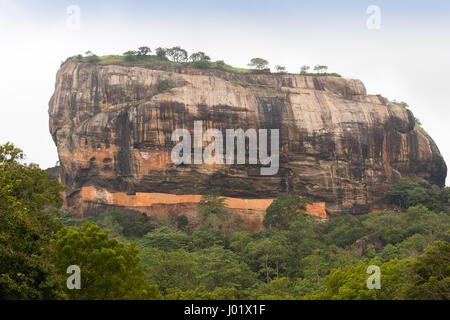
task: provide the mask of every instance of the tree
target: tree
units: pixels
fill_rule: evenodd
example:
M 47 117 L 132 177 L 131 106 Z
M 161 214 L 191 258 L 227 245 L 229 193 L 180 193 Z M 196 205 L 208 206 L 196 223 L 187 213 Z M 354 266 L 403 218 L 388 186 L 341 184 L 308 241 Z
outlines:
M 158 57 L 163 60 L 167 60 L 167 49 L 160 47 L 159 47 L 155 49 L 155 52 Z
M 279 278 L 283 264 L 286 260 L 287 253 L 286 240 L 283 236 L 278 235 L 267 238 L 263 238 L 249 243 L 245 251 L 248 258 L 256 260 L 259 273 L 263 276 L 266 283 L 268 283 L 274 278 L 272 277 Z
M 318 231 L 320 224 L 317 217 L 309 215 L 300 212 L 294 215 L 288 223 L 286 230 L 281 231 L 286 235 L 287 241 L 286 274 L 292 279 L 293 279 L 303 276 L 303 266 L 298 263 L 305 257 L 313 253 L 314 250 L 322 246 L 322 239 Z
M 125 56 L 125 60 L 127 61 L 131 61 L 135 60 L 138 53 L 136 53 L 138 52 L 134 50 L 130 50 L 126 52 L 123 55 Z
M 295 195 L 288 194 L 282 193 L 274 200 L 266 210 L 266 215 L 264 216 L 263 225 L 267 228 L 274 227 L 278 229 L 285 229 L 288 227 L 289 223 L 294 216 L 300 213 L 304 213 L 306 209 L 306 204 L 312 202 L 308 198 Z
M 397 247 L 391 244 L 387 244 L 380 253 L 375 256 L 375 258 L 377 258 L 384 262 L 397 258 L 399 258 L 399 254 L 398 249 Z
M 386 192 L 385 196 L 388 203 L 394 204 L 403 209 L 406 209 L 411 206 L 416 206 L 420 204 L 424 205 L 429 209 L 438 212 L 442 211 L 446 212 L 450 211 L 449 195 L 448 188 L 440 188 L 437 186 L 433 186 L 423 180 L 414 180 L 403 178 L 394 184 L 388 192 Z
M 266 69 L 269 63 L 267 60 L 260 58 L 253 58 L 248 65 L 248 66 L 256 68 L 257 70 L 261 70 Z
M 60 192 L 64 189 L 56 180 L 50 180 L 47 173 L 34 164 L 20 164 L 24 157 L 23 152 L 10 143 L 0 145 L 0 299 L 55 299 L 64 298 L 62 287 L 63 280 L 57 273 L 51 258 L 50 240 L 62 225 L 54 219 L 55 212 L 54 208 L 59 208 L 62 203 Z
M 357 240 L 361 238 L 368 233 L 367 231 L 361 223 L 359 219 L 349 213 L 344 215 L 339 215 L 337 216 L 331 215 L 330 219 L 321 225 L 321 238 L 329 245 L 334 244 L 340 247 L 346 247 L 352 244 Z
M 152 247 L 160 249 L 166 251 L 171 251 L 179 249 L 187 249 L 189 242 L 189 237 L 186 233 L 178 231 L 166 226 L 158 228 L 153 231 L 146 234 L 143 238 L 138 241 L 139 247 Z
M 178 46 L 177 46 L 166 50 L 166 55 L 172 59 L 172 61 L 177 62 L 183 62 L 187 61 L 188 57 L 188 55 L 187 51 Z
M 140 56 L 147 56 L 150 52 L 151 54 L 151 49 L 149 47 L 145 46 L 142 46 L 138 48 L 137 55 Z
M 345 250 L 334 245 L 330 245 L 315 249 L 314 249 L 312 253 L 301 260 L 302 272 L 302 277 L 315 283 L 319 283 L 323 277 L 327 275 L 334 268 L 340 268 L 352 264 L 357 263 L 358 259 L 349 250 Z
M 209 61 L 211 60 L 209 56 L 208 56 L 203 52 L 199 51 L 201 52 L 198 52 L 191 54 L 189 58 L 192 62 Z
M 177 227 L 180 230 L 184 230 L 189 223 L 187 216 L 183 215 L 181 215 L 176 217 Z
M 402 216 L 403 220 L 404 218 L 403 224 L 405 232 L 408 236 L 413 234 L 418 233 L 428 236 L 432 235 L 434 240 L 448 240 L 450 235 L 449 234 L 450 216 L 444 212 L 436 213 L 432 211 L 428 210 L 428 208 L 422 205 L 417 205 L 419 206 L 409 207 L 406 215 Z
M 220 230 L 225 233 L 231 231 L 233 224 L 232 218 L 228 207 L 225 202 L 226 198 L 220 196 L 219 188 L 212 188 L 207 194 L 203 195 L 201 201 L 196 205 L 202 220 L 202 225 L 212 227 Z
M 278 65 L 276 65 L 275 68 L 278 73 L 285 73 L 286 71 L 286 67 Z
M 294 284 L 293 295 L 297 298 L 305 296 L 310 294 L 314 292 L 318 292 L 322 291 L 326 288 L 326 284 L 323 277 L 317 282 L 309 280 L 311 279 L 303 278 L 297 278 Z
M 210 57 L 208 56 L 203 52 L 198 52 L 191 54 L 191 55 L 189 59 L 191 60 L 191 65 L 198 68 L 206 68 L 210 66 Z
M 158 286 L 162 293 L 166 293 L 171 288 L 178 288 L 184 291 L 184 290 L 195 289 L 198 285 L 199 267 L 192 254 L 182 249 L 174 251 L 167 252 L 156 248 L 144 247 L 140 251 L 144 268 L 147 273 L 150 283 Z
M 441 241 L 426 249 L 424 253 L 412 259 L 411 258 L 399 260 L 395 259 L 389 261 L 385 263 L 375 260 L 365 263 L 359 263 L 332 270 L 330 274 L 325 277 L 327 284 L 326 289 L 319 292 L 315 292 L 304 297 L 306 299 L 373 300 L 378 300 L 383 299 L 387 300 L 410 299 L 431 299 L 435 300 L 439 299 L 446 300 L 450 299 L 450 266 L 449 262 L 450 256 L 450 243 Z M 368 290 L 367 285 L 367 280 L 369 276 L 366 271 L 369 265 L 375 265 L 380 267 L 381 284 L 381 288 L 377 290 Z
M 107 231 L 103 231 L 96 225 L 92 223 L 86 223 L 80 228 L 64 228 L 58 231 L 56 239 L 50 241 L 55 255 L 55 263 L 61 274 L 66 274 L 66 269 L 72 265 L 77 265 L 81 272 L 81 290 L 66 290 L 68 296 L 72 299 L 100 299 L 104 300 L 127 299 L 160 299 L 161 295 L 155 286 L 150 286 L 145 277 L 144 271 L 141 265 L 137 250 L 134 243 L 125 246 L 116 239 L 109 239 Z
M 183 291 L 179 289 L 168 289 L 165 298 L 168 300 L 233 300 L 237 299 L 238 294 L 236 288 L 225 288 L 217 287 L 212 291 L 208 291 L 204 286 L 200 286 L 193 290 Z
M 301 67 L 300 74 L 307 74 L 310 69 L 310 66 L 304 65 Z
M 110 230 L 110 232 L 115 232 L 114 236 L 123 236 L 127 238 L 139 238 L 143 236 L 154 229 L 155 227 L 150 221 L 150 217 L 143 213 L 133 212 L 129 212 L 121 210 L 114 209 L 112 210 L 108 210 L 100 213 L 97 219 L 97 223 L 103 228 Z
M 445 300 L 450 300 L 450 243 L 443 241 L 439 241 L 432 246 L 426 249 L 423 254 L 420 255 L 415 258 L 411 266 L 411 271 L 407 273 L 407 278 L 405 292 L 406 299 Z
M 362 224 L 367 231 L 369 237 L 376 237 L 380 239 L 385 244 L 395 244 L 401 241 L 407 237 L 407 231 L 402 220 L 402 217 L 392 212 L 384 211 L 380 211 L 376 212 L 372 212 L 368 214 L 361 218 Z
M 229 288 L 235 288 L 239 291 L 252 286 L 257 282 L 257 277 L 255 273 L 251 271 L 247 264 L 241 262 L 241 258 L 231 251 L 219 246 L 214 246 L 212 247 L 195 252 L 196 260 L 200 268 L 199 275 L 200 285 L 204 285 L 209 290 L 213 290 L 218 287 Z
M 316 65 L 313 70 L 317 72 L 318 73 L 326 73 L 326 72 L 328 68 L 327 66 L 323 65 Z
M 425 248 L 433 244 L 433 236 L 429 234 L 430 235 L 424 235 L 417 233 L 407 238 L 397 245 L 398 252 L 399 258 L 403 258 L 414 257 L 418 255 L 423 252 Z
M 426 196 L 426 183 L 412 180 L 406 178 L 402 178 L 395 184 L 391 188 L 385 195 L 388 202 L 397 205 L 401 208 L 405 209 L 409 207 L 412 200 L 416 204 L 421 201 L 424 201 Z M 410 198 L 417 197 L 414 199 Z
M 193 232 L 190 245 L 190 249 L 196 250 L 203 249 L 211 247 L 215 245 L 221 246 L 225 246 L 226 242 L 224 235 L 220 231 L 210 227 L 203 227 Z
M 253 298 L 260 300 L 293 300 L 294 298 L 293 294 L 294 284 L 288 277 L 284 277 L 282 278 L 278 278 L 273 280 L 268 283 L 264 283 L 258 286 L 258 288 L 252 292 Z

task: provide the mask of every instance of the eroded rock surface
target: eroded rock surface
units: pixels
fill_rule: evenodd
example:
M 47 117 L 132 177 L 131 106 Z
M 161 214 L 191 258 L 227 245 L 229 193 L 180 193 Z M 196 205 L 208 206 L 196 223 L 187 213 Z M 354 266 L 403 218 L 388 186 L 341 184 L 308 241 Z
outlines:
M 61 166 L 60 179 L 68 187 L 65 198 L 65 207 L 83 213 L 101 205 L 148 208 L 147 198 L 154 194 L 185 196 L 204 194 L 213 187 L 220 187 L 222 195 L 235 199 L 252 199 L 265 204 L 282 192 L 296 193 L 309 196 L 317 203 L 325 203 L 329 213 L 364 213 L 380 203 L 386 190 L 401 177 L 419 177 L 441 186 L 445 184 L 446 166 L 434 142 L 415 128 L 414 116 L 410 111 L 380 96 L 368 95 L 361 81 L 327 76 L 315 77 L 311 76 L 271 74 L 237 74 L 214 70 L 197 70 L 184 67 L 170 69 L 166 67 L 128 67 L 116 65 L 94 65 L 78 62 L 70 62 L 63 65 L 57 75 L 55 91 L 49 103 L 50 131 L 57 146 Z M 259 176 L 259 167 L 254 165 L 174 165 L 169 157 L 174 144 L 171 140 L 172 131 L 178 128 L 185 128 L 193 132 L 194 120 L 202 120 L 204 128 L 229 129 L 280 129 L 280 169 L 275 176 Z M 161 196 L 159 202 L 162 211 L 167 210 L 170 201 Z M 177 202 L 178 209 L 183 212 L 183 204 L 191 202 Z

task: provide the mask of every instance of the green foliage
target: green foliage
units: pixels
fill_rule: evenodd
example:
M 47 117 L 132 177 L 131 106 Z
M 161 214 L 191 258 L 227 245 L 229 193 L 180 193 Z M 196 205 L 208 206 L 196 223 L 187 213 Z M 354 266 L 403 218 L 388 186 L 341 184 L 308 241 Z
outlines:
M 156 87 L 156 91 L 151 94 L 145 98 L 145 100 L 149 100 L 155 96 L 157 95 L 165 92 L 168 91 L 174 87 L 174 86 L 170 80 L 166 79 L 158 79 L 157 82 Z
M 93 54 L 89 49 L 85 54 L 86 55 L 85 60 L 87 62 L 91 64 L 97 64 L 100 60 L 100 59 L 97 55 Z M 81 54 L 74 57 L 78 60 L 82 58 Z
M 149 47 L 145 46 L 142 46 L 138 48 L 137 55 L 140 56 L 147 56 L 150 52 L 151 54 L 151 49 Z
M 213 187 L 208 193 L 203 196 L 197 206 L 198 211 L 202 222 L 202 226 L 207 226 L 219 230 L 225 234 L 233 232 L 236 226 L 238 226 L 232 216 L 230 211 L 225 202 L 225 198 L 220 196 L 219 189 Z
M 185 215 L 181 215 L 176 217 L 177 228 L 180 230 L 185 230 L 185 229 L 189 223 L 188 219 Z
M 223 234 L 219 231 L 213 228 L 209 227 L 203 227 L 192 233 L 191 248 L 195 250 L 198 249 L 203 249 L 211 247 L 215 245 L 221 246 L 225 246 L 226 240 Z
M 404 108 L 409 108 L 409 105 L 405 102 L 403 101 L 399 102 L 401 101 L 396 101 L 394 98 L 393 103 L 400 106 Z
M 47 205 L 52 205 L 58 207 L 63 203 L 59 193 L 65 189 L 56 181 L 49 179 L 48 174 L 44 171 L 40 169 L 38 165 L 32 164 L 21 164 L 20 162 L 24 157 L 23 152 L 12 144 L 8 143 L 4 145 L 0 145 L 0 182 L 2 187 L 0 195 L 2 198 L 2 206 L 19 202 L 25 211 L 36 212 L 43 209 Z
M 224 61 L 222 60 L 217 60 L 219 61 L 215 61 L 215 66 L 216 68 L 224 70 L 226 67 L 226 65 Z
M 437 242 L 432 246 L 426 249 L 424 253 L 414 258 L 403 259 L 403 260 L 394 259 L 382 264 L 375 260 L 370 262 L 371 265 L 377 265 L 380 267 L 381 277 L 380 289 L 368 290 L 366 282 L 368 276 L 366 271 L 369 264 L 365 263 L 361 263 L 347 266 L 339 269 L 335 269 L 325 278 L 327 285 L 325 290 L 306 295 L 305 299 L 373 300 L 388 299 L 386 300 L 409 299 L 439 299 L 448 300 L 450 296 L 450 243 L 441 241 L 443 242 Z
M 307 203 L 311 203 L 311 200 L 305 197 L 301 197 L 297 195 L 285 194 L 280 194 L 271 204 L 266 210 L 266 214 L 264 218 L 263 223 L 266 228 L 274 227 L 278 229 L 286 229 L 290 221 L 297 215 L 304 212 Z
M 315 249 L 312 253 L 301 260 L 303 278 L 309 279 L 313 282 L 317 283 L 325 276 L 334 268 L 342 267 L 351 264 L 358 263 L 357 259 L 349 252 L 338 247 L 330 245 L 326 247 L 318 249 Z
M 278 65 L 276 65 L 275 68 L 278 73 L 286 73 L 286 67 Z
M 450 216 L 444 212 L 438 213 L 428 210 L 424 205 L 419 205 L 417 206 L 408 208 L 407 213 L 404 217 L 404 227 L 407 231 L 405 232 L 409 235 L 413 234 L 418 233 L 425 235 L 432 235 L 435 240 L 448 240 L 448 233 L 450 220 Z
M 156 48 L 155 52 L 157 57 L 158 57 L 163 60 L 167 60 L 167 49 L 159 47 L 157 48 Z
M 267 60 L 260 58 L 253 58 L 248 65 L 254 69 L 239 68 L 228 65 L 223 60 L 219 60 L 212 62 L 209 56 L 205 53 L 201 51 L 196 52 L 189 55 L 187 51 L 179 46 L 168 48 L 159 47 L 155 49 L 155 55 L 151 55 L 151 48 L 143 46 L 135 50 L 129 50 L 122 55 L 108 55 L 99 57 L 88 51 L 85 57 L 78 55 L 72 56 L 61 62 L 61 66 L 70 61 L 77 61 L 100 65 L 115 64 L 130 66 L 136 65 L 153 66 L 165 66 L 167 65 L 171 67 L 183 65 L 188 65 L 194 68 L 203 69 L 217 69 L 229 72 L 242 74 L 257 73 L 265 72 L 269 63 Z M 334 73 L 326 73 L 328 67 L 319 65 L 314 69 L 316 73 L 309 73 L 310 66 L 302 66 L 300 74 L 304 75 L 315 76 L 330 76 L 341 77 L 341 75 Z M 278 73 L 286 73 L 286 67 L 276 64 L 275 68 Z M 423 130 L 419 125 L 418 129 Z
M 231 251 L 219 246 L 215 246 L 195 252 L 195 256 L 199 267 L 199 279 L 200 285 L 204 285 L 208 290 L 212 290 L 217 287 L 229 287 L 237 289 L 239 292 L 254 285 L 257 281 L 257 275 L 250 269 L 248 265 L 241 261 L 240 257 Z
M 254 86 L 256 85 L 243 80 L 233 80 L 232 83 L 239 85 L 243 87 L 247 87 Z
M 377 212 L 373 212 L 361 218 L 362 225 L 363 225 L 370 235 L 370 237 L 377 237 L 381 239 L 385 244 L 389 243 L 394 244 L 399 242 L 407 236 L 407 231 L 403 227 L 403 221 L 402 217 L 391 212 L 385 211 L 381 211 Z
M 96 63 L 100 62 L 100 58 L 96 55 L 93 55 L 88 57 L 87 58 L 87 62 L 93 64 L 98 64 Z
M 304 75 L 308 74 L 309 69 L 310 71 L 310 66 L 304 65 L 301 67 L 300 74 Z
M 245 74 L 252 73 L 253 71 L 249 69 L 244 68 L 240 68 L 234 67 L 225 63 L 223 60 L 219 60 L 211 63 L 211 68 L 219 69 L 225 71 L 234 73 Z
M 141 247 L 151 247 L 166 251 L 170 251 L 180 249 L 187 249 L 189 244 L 190 240 L 188 235 L 182 232 L 172 229 L 173 228 L 163 226 L 156 229 L 151 232 L 147 233 L 142 239 L 138 240 L 137 244 Z
M 305 299 L 336 300 L 366 300 L 387 299 L 391 299 L 394 297 L 382 295 L 383 291 L 381 290 L 368 290 L 366 283 L 368 276 L 366 272 L 368 264 L 364 263 L 358 263 L 360 264 L 350 265 L 340 269 L 334 269 L 330 274 L 325 277 L 326 283 L 326 290 L 319 292 L 315 292 L 305 296 Z M 381 281 L 383 289 L 386 285 L 384 277 Z M 371 264 L 379 265 L 378 261 L 372 261 Z M 386 275 L 384 267 L 381 272 L 382 275 Z
M 293 294 L 294 288 L 294 283 L 289 279 L 285 277 L 279 278 L 273 280 L 268 283 L 264 283 L 257 287 L 257 289 L 252 292 L 252 298 L 260 300 L 293 300 L 294 298 Z
M 396 246 L 399 258 L 401 259 L 409 257 L 414 257 L 418 255 L 425 250 L 428 246 L 431 246 L 433 242 L 432 239 L 434 238 L 431 234 L 424 235 L 417 233 L 409 237 L 404 240 Z
M 228 211 L 228 209 L 225 203 L 225 198 L 220 196 L 219 189 L 215 188 L 210 190 L 207 194 L 204 195 L 200 201 L 197 207 L 202 217 L 205 218 L 214 215 L 218 216 L 223 215 Z
M 146 214 L 142 213 L 121 211 L 122 210 L 109 210 L 101 213 L 97 219 L 97 222 L 102 228 L 110 230 L 114 236 L 123 236 L 127 238 L 139 238 L 143 236 L 149 232 L 155 229 L 155 225 L 151 223 L 150 218 Z
M 138 55 L 137 51 L 133 50 L 130 50 L 126 52 L 123 55 L 125 56 L 125 60 L 128 61 L 136 61 L 137 59 L 137 55 Z
M 375 258 L 380 260 L 384 262 L 386 262 L 393 259 L 398 258 L 399 254 L 397 246 L 395 246 L 391 244 L 387 244 L 378 255 L 375 256 Z
M 185 250 L 181 249 L 173 251 L 165 251 L 155 248 L 145 247 L 140 250 L 140 255 L 142 258 L 144 268 L 148 276 L 150 283 L 158 286 L 162 293 L 166 293 L 170 289 L 177 288 L 183 291 L 197 288 L 199 281 L 199 267 L 193 255 Z
M 126 246 L 115 239 L 109 239 L 107 231 L 103 231 L 96 225 L 92 223 L 86 223 L 80 228 L 69 229 L 65 228 L 58 231 L 56 239 L 50 241 L 54 252 L 54 259 L 61 275 L 64 275 L 68 266 L 73 265 L 79 266 L 81 271 L 81 290 L 66 290 L 66 294 L 72 299 L 156 299 L 161 298 L 160 293 L 154 286 L 150 286 L 145 278 L 145 274 L 140 261 L 134 242 Z
M 388 202 L 396 205 L 403 209 L 407 209 L 411 206 L 415 206 L 421 204 L 425 206 L 429 209 L 437 212 L 444 211 L 450 212 L 449 193 L 450 195 L 449 188 L 444 188 L 442 189 L 436 186 L 432 186 L 423 180 L 414 180 L 403 178 L 398 181 L 386 194 L 386 198 Z
M 406 275 L 408 279 L 404 291 L 404 298 L 409 299 L 434 300 L 450 300 L 450 244 L 447 242 L 441 241 L 436 243 L 432 246 L 427 248 L 424 253 L 416 257 L 413 262 L 409 271 Z
M 166 56 L 170 58 L 172 61 L 177 62 L 186 62 L 188 59 L 188 55 L 187 51 L 178 46 L 174 47 L 166 49 Z
M 286 237 L 282 235 L 277 235 L 270 238 L 262 238 L 248 243 L 245 250 L 245 255 L 249 264 L 253 266 L 268 284 L 274 277 L 278 278 L 280 274 L 284 271 L 287 258 L 287 251 L 288 249 L 286 245 L 287 241 Z
M 168 300 L 235 300 L 237 296 L 237 290 L 234 288 L 223 288 L 217 287 L 212 291 L 208 291 L 203 285 L 193 290 L 188 290 L 183 292 L 181 289 L 168 289 L 168 294 L 164 297 Z
M 352 244 L 357 240 L 364 236 L 367 232 L 360 220 L 356 217 L 347 213 L 346 215 L 336 216 L 331 216 L 328 222 L 325 225 L 324 223 L 322 232 L 325 240 L 327 244 L 334 244 L 340 247 L 344 247 L 348 246 Z
M 318 291 L 322 291 L 326 288 L 326 284 L 324 279 L 322 278 L 318 281 L 313 281 L 309 279 L 305 278 L 299 278 L 294 282 L 293 295 L 296 297 L 303 297 L 313 293 L 314 292 Z
M 248 65 L 249 66 L 254 68 L 258 70 L 261 70 L 266 69 L 269 63 L 267 60 L 260 58 L 253 58 Z
M 129 66 L 139 65 L 148 66 L 169 66 L 171 67 L 188 64 L 192 67 L 197 68 L 203 68 L 218 69 L 229 72 L 238 73 L 251 73 L 255 70 L 234 67 L 227 64 L 222 60 L 211 62 L 209 56 L 202 52 L 198 52 L 191 56 L 195 61 L 188 62 L 188 52 L 179 47 L 169 48 L 163 48 L 159 47 L 155 49 L 155 55 L 148 54 L 152 51 L 148 51 L 147 54 L 143 54 L 147 50 L 141 48 L 145 48 L 147 47 L 142 47 L 136 50 L 130 50 L 121 55 L 107 55 L 99 57 L 93 55 L 84 57 L 81 55 L 72 56 L 61 62 L 61 66 L 70 61 L 89 62 L 87 63 L 102 65 L 115 64 Z
M 57 181 L 49 179 L 47 173 L 34 164 L 20 164 L 24 156 L 21 150 L 9 143 L 0 146 L 0 299 L 55 299 L 64 297 L 61 287 L 61 278 L 56 274 L 49 246 L 50 241 L 61 225 L 54 219 L 55 211 L 48 206 L 59 207 L 61 203 L 60 192 L 64 189 Z
M 316 65 L 313 70 L 317 72 L 318 73 L 326 73 L 326 72 L 328 68 L 327 66 L 323 65 Z
M 210 61 L 211 60 L 210 57 L 205 54 L 206 53 L 199 51 L 201 52 L 198 52 L 191 54 L 189 58 L 191 62 L 191 66 L 198 68 L 207 68 L 211 66 Z
M 303 65 L 300 70 L 300 74 L 302 75 L 309 76 L 327 76 L 342 77 L 340 74 L 336 73 L 328 73 L 326 72 L 328 68 L 327 66 L 320 65 L 316 65 L 313 70 L 315 72 L 311 73 L 308 71 L 312 68 L 309 67 L 311 66 Z

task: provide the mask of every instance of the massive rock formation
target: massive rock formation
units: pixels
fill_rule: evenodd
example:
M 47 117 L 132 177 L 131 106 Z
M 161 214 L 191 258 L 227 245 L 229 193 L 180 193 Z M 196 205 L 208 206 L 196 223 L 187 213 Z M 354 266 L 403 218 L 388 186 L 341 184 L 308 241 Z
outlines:
M 361 81 L 328 76 L 307 76 L 287 74 L 241 74 L 215 70 L 192 69 L 187 67 L 98 65 L 72 61 L 64 64 L 57 74 L 55 91 L 49 103 L 50 131 L 57 146 L 61 166 L 60 179 L 67 187 L 65 198 L 66 208 L 85 213 L 107 206 L 131 208 L 153 214 L 192 214 L 193 206 L 199 196 L 214 187 L 220 187 L 222 194 L 230 198 L 228 203 L 251 224 L 260 225 L 263 209 L 281 192 L 296 193 L 309 196 L 317 203 L 325 203 L 328 213 L 364 213 L 379 205 L 387 189 L 401 177 L 419 177 L 442 186 L 446 176 L 446 166 L 434 142 L 415 127 L 415 119 L 411 111 L 389 101 L 381 96 L 368 95 Z M 202 120 L 204 128 L 231 129 L 280 129 L 280 170 L 274 176 L 261 176 L 257 165 L 175 165 L 170 158 L 171 150 L 176 143 L 171 141 L 171 133 L 178 128 L 185 128 L 193 132 L 194 120 Z

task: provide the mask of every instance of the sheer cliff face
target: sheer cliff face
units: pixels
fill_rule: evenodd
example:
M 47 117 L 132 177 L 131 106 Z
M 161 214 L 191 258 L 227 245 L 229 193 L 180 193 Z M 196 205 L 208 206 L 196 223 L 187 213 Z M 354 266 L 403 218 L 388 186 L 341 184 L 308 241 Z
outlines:
M 410 111 L 392 103 L 380 96 L 367 95 L 364 86 L 360 81 L 327 76 L 322 77 L 270 74 L 236 74 L 213 70 L 196 70 L 183 67 L 163 70 L 113 65 L 95 66 L 84 63 L 70 62 L 65 64 L 57 74 L 55 92 L 49 104 L 50 131 L 57 146 L 61 165 L 61 180 L 67 187 L 65 207 L 83 212 L 102 205 L 171 212 L 181 215 L 195 199 L 215 186 L 220 187 L 222 194 L 231 198 L 230 203 L 244 201 L 235 209 L 261 211 L 268 201 L 282 192 L 296 193 L 309 196 L 316 202 L 325 204 L 330 213 L 348 212 L 363 213 L 378 205 L 386 190 L 401 177 L 419 177 L 443 186 L 446 175 L 446 166 L 434 142 L 415 128 L 414 117 Z M 202 120 L 204 128 L 229 129 L 280 129 L 280 169 L 275 176 L 260 176 L 258 168 L 253 165 L 174 165 L 169 157 L 174 144 L 171 140 L 173 130 L 183 127 L 193 132 L 194 120 Z

